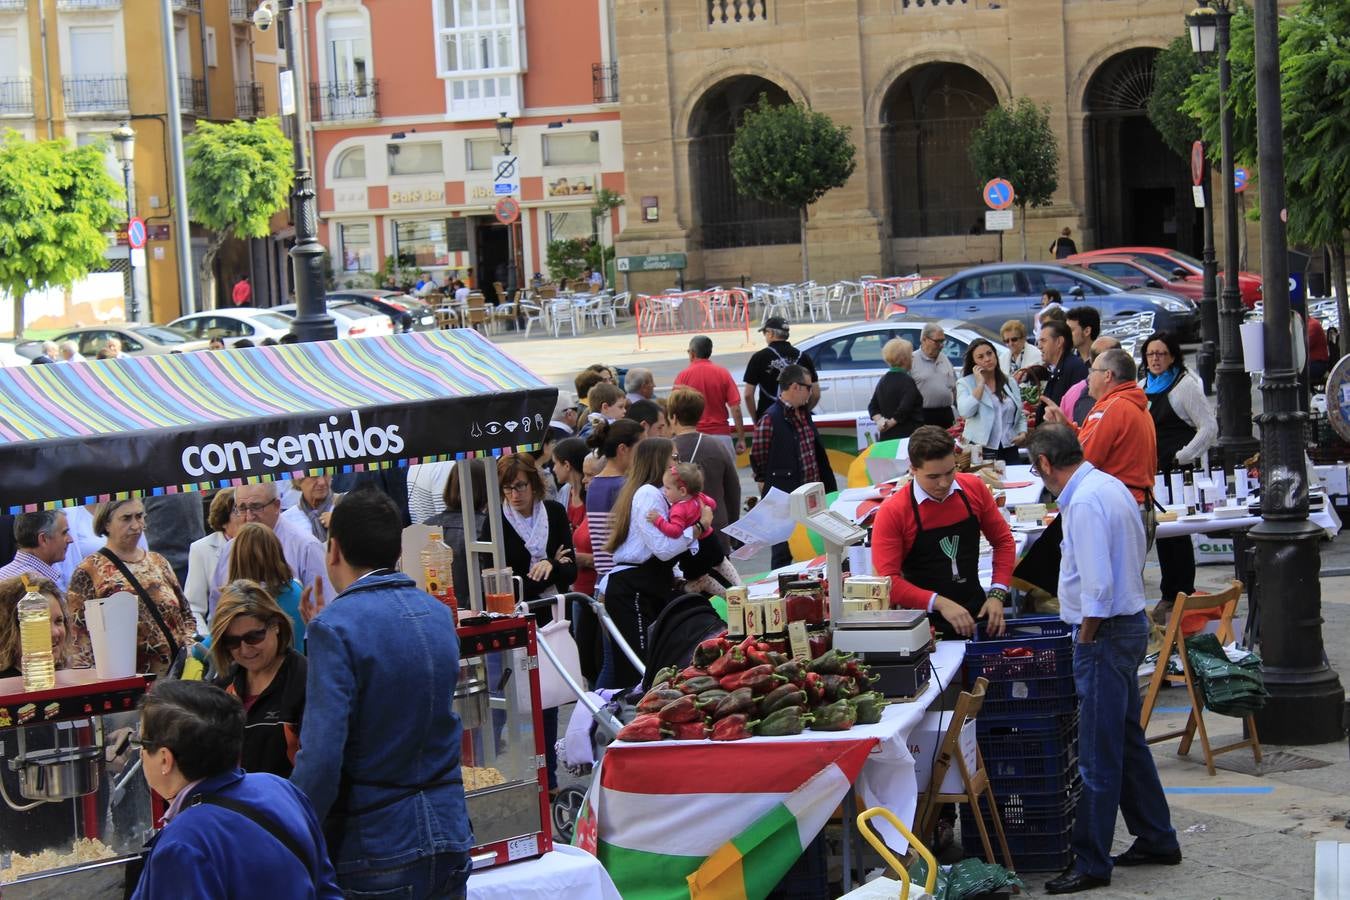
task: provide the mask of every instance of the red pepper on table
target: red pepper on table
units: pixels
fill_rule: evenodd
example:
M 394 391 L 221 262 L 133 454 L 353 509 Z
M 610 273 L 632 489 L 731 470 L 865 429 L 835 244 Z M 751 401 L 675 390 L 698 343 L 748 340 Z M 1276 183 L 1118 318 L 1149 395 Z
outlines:
M 661 731 L 662 723 L 660 717 L 655 714 L 640 716 L 623 727 L 617 734 L 617 740 L 632 742 L 647 742 L 660 740 L 662 736 Z
M 748 715 L 743 713 L 728 716 L 716 722 L 713 727 L 712 740 L 721 741 L 728 741 L 746 739 L 752 736 L 752 728 L 756 723 L 750 721 Z
M 700 643 L 695 649 L 692 659 L 693 665 L 706 668 L 731 649 L 731 644 L 724 636 L 710 638 Z
M 680 672 L 678 676 L 677 683 L 689 680 L 689 679 L 708 674 L 706 670 L 701 667 L 691 665 Z
M 718 702 L 712 709 L 712 716 L 716 721 L 734 714 L 753 712 L 755 707 L 753 692 L 748 688 L 743 688 L 729 694 Z
M 713 676 L 707 675 L 700 675 L 684 681 L 681 685 L 679 690 L 687 694 L 692 694 L 696 695 L 704 691 L 719 687 L 719 680 Z
M 684 695 L 681 691 L 669 689 L 653 689 L 646 694 L 639 703 L 636 708 L 639 714 L 656 713 L 668 703 Z
M 810 704 L 814 705 L 824 700 L 825 696 L 825 690 L 822 676 L 818 673 L 814 672 L 810 672 L 806 674 L 803 685 L 803 689 L 807 696 Z
M 664 735 L 675 740 L 701 740 L 707 737 L 706 721 L 701 717 L 695 721 L 672 723 L 666 723 L 662 731 Z
M 658 715 L 663 722 L 668 723 L 688 722 L 702 719 L 702 714 L 699 709 L 694 696 L 690 695 L 685 695 L 676 700 L 672 700 L 661 709 Z
M 748 687 L 756 694 L 765 694 L 786 680 L 782 676 L 778 676 L 773 673 L 773 668 L 767 664 L 763 664 L 750 669 L 727 676 L 720 681 L 721 685 L 725 690 L 734 691 L 743 687 Z
M 768 643 L 762 642 L 758 642 L 746 650 L 746 656 L 752 666 L 765 665 L 775 665 L 769 655 L 770 652 Z

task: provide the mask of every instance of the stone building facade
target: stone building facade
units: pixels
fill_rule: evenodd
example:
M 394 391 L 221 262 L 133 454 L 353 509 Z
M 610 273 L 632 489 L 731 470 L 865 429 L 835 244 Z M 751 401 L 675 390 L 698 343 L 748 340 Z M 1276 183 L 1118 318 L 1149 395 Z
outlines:
M 1052 236 L 1069 226 L 1081 249 L 1136 243 L 1175 246 L 1199 256 L 1203 222 L 1192 202 L 1187 162 L 1166 149 L 1144 114 L 1154 58 L 1183 28 L 1192 0 L 618 0 L 616 11 L 627 197 L 632 212 L 618 242 L 618 255 L 687 252 L 686 279 L 694 284 L 794 280 L 801 275 L 796 212 L 737 196 L 726 158 L 739 117 L 765 93 L 772 102 L 801 101 L 849 128 L 857 150 L 857 168 L 850 181 L 811 207 L 807 231 L 812 276 L 818 280 L 911 272 L 940 272 L 1020 254 L 1020 233 L 983 234 L 984 206 L 967 154 L 970 135 L 988 107 L 1023 95 L 1048 108 L 1060 155 L 1059 186 L 1051 206 L 1028 212 L 1029 258 L 1046 260 Z M 672 272 L 634 276 L 634 289 L 665 288 Z

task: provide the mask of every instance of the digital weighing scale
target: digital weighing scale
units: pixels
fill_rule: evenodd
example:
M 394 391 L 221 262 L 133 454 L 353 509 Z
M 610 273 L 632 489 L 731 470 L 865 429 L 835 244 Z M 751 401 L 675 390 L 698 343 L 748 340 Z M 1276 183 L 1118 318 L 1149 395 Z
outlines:
M 826 548 L 831 622 L 840 623 L 843 613 L 843 592 L 842 569 L 843 552 L 846 547 L 861 543 L 866 537 L 867 532 L 844 517 L 828 509 L 822 482 L 813 482 L 795 489 L 790 496 L 790 514 L 795 521 L 819 535 Z

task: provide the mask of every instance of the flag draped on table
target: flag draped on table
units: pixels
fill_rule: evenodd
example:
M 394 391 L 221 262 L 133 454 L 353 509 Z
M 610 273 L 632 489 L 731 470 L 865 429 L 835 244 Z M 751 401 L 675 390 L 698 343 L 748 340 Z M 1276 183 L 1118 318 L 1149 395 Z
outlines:
M 877 739 L 869 737 L 857 740 L 744 742 L 720 744 L 675 743 L 644 747 L 612 746 L 604 757 L 577 827 L 577 844 L 597 855 L 626 900 L 753 900 L 767 895 L 821 830 L 857 778 Z

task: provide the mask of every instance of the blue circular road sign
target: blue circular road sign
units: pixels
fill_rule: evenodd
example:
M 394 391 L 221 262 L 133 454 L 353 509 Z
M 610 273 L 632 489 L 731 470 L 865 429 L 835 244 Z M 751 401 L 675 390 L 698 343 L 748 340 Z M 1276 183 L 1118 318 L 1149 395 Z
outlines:
M 1008 209 L 1012 204 L 1014 199 L 1014 191 L 1010 182 L 1002 178 L 995 178 L 986 183 L 983 190 L 983 198 L 985 202 L 991 209 L 998 210 Z
M 1249 173 L 1245 168 L 1239 167 L 1234 168 L 1234 190 L 1239 193 L 1243 191 L 1247 188 L 1249 179 Z
M 132 217 L 129 221 L 127 230 L 128 244 L 133 249 L 140 249 L 145 247 L 147 239 L 147 229 L 145 221 L 138 217 Z

